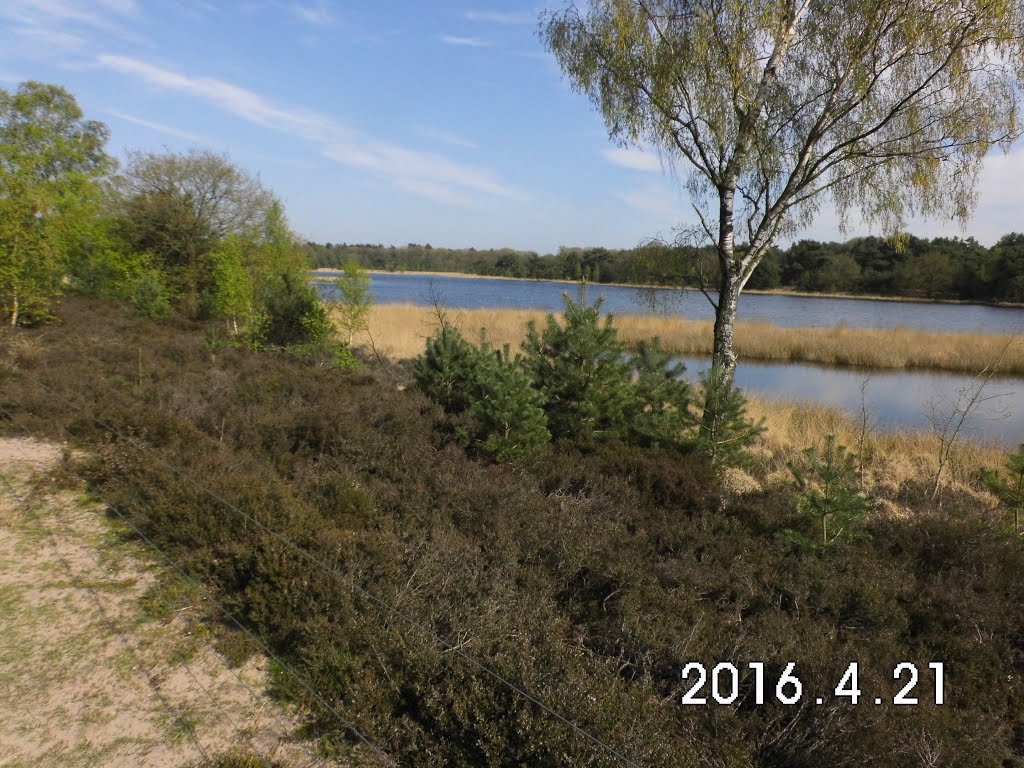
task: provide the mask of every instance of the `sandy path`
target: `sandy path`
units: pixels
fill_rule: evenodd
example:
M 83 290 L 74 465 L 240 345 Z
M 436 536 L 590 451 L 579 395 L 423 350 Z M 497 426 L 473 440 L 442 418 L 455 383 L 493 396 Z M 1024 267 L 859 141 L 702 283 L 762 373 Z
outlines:
M 0 439 L 0 766 L 50 767 L 191 766 L 237 749 L 291 767 L 315 764 L 307 747 L 293 737 L 298 721 L 265 695 L 267 660 L 256 657 L 234 672 L 212 647 L 208 630 L 183 618 L 188 607 L 172 610 L 164 600 L 164 584 L 150 566 L 131 554 L 96 507 L 84 502 L 76 490 L 59 490 L 31 478 L 60 460 L 59 448 L 35 441 Z

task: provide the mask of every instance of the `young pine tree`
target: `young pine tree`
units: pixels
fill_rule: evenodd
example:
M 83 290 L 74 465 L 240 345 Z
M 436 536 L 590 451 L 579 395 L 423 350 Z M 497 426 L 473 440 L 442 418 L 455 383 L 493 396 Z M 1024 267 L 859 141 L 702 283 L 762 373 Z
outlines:
M 442 323 L 433 337 L 427 340 L 425 352 L 415 361 L 414 376 L 416 383 L 427 396 L 442 406 L 448 414 L 457 414 L 466 411 L 478 397 L 477 390 L 482 362 L 480 351 L 466 340 L 457 328 L 447 323 Z
M 511 356 L 508 344 L 501 350 L 495 350 L 482 338 L 479 351 L 480 361 L 475 389 L 476 396 L 469 408 L 470 424 L 463 434 L 469 448 L 503 462 L 526 457 L 551 440 L 541 394 L 532 388 L 529 378 L 522 368 L 520 355 Z
M 868 508 L 868 501 L 861 491 L 855 455 L 846 451 L 845 447 L 836 445 L 834 435 L 827 435 L 824 450 L 820 455 L 814 447 L 804 450 L 804 467 L 790 466 L 798 496 L 798 509 L 810 517 L 820 529 L 819 546 L 831 546 L 841 540 L 855 537 L 860 523 Z M 790 532 L 791 540 L 810 547 L 814 540 L 796 532 Z
M 530 378 L 543 395 L 550 430 L 553 437 L 585 442 L 606 438 L 621 438 L 627 434 L 627 411 L 632 397 L 629 366 L 624 359 L 624 346 L 618 339 L 611 315 L 600 317 L 601 299 L 592 306 L 586 306 L 585 288 L 581 287 L 577 302 L 566 294 L 564 321 L 560 324 L 554 315 L 548 315 L 545 328 L 540 332 L 532 322 L 528 327 L 524 348 L 524 366 Z
M 632 374 L 632 396 L 626 413 L 630 440 L 644 446 L 680 447 L 692 444 L 693 438 L 687 433 L 697 422 L 691 410 L 692 388 L 682 377 L 684 366 L 680 363 L 673 363 L 671 354 L 662 350 L 659 338 L 640 343 L 630 362 Z
M 740 390 L 733 385 L 729 377 L 717 366 L 712 366 L 700 375 L 705 416 L 700 421 L 696 443 L 698 449 L 709 457 L 713 465 L 731 466 L 742 464 L 745 459 L 744 450 L 763 429 L 762 423 L 755 424 L 746 416 L 746 402 Z

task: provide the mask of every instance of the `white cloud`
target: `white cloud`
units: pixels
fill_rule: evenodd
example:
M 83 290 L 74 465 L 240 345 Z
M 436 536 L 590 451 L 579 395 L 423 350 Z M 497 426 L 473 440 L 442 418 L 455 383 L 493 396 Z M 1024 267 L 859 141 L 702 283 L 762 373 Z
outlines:
M 441 155 L 410 149 L 366 136 L 347 126 L 312 111 L 278 107 L 259 94 L 212 77 L 191 77 L 125 56 L 102 55 L 96 60 L 101 66 L 142 80 L 158 88 L 183 93 L 250 122 L 316 143 L 324 155 L 343 164 L 377 174 L 403 188 L 425 197 L 449 203 L 466 204 L 474 193 L 509 198 L 523 198 L 522 192 L 499 181 L 487 170 L 456 163 Z
M 491 23 L 503 25 L 519 25 L 536 23 L 536 16 L 528 13 L 509 13 L 489 11 L 479 11 L 471 10 L 464 14 L 465 18 L 471 21 L 480 22 Z
M 109 110 L 108 114 L 121 120 L 158 132 L 184 139 L 194 143 L 202 143 L 203 139 L 197 135 L 181 129 L 179 129 L 156 122 L 137 117 L 133 115 L 114 110 Z
M 661 170 L 661 162 L 656 154 L 643 150 L 622 148 L 609 148 L 601 152 L 609 162 L 631 170 L 650 172 L 656 172 Z
M 316 0 L 318 1 L 308 5 L 296 4 L 289 6 L 289 10 L 301 21 L 314 26 L 327 26 L 335 22 L 334 14 L 329 4 L 323 0 Z
M 491 46 L 490 42 L 478 38 L 454 36 L 450 35 L 443 35 L 438 38 L 443 43 L 449 45 L 482 48 Z
M 415 131 L 420 135 L 426 138 L 453 146 L 474 150 L 479 149 L 479 145 L 475 142 L 457 135 L 448 132 L 424 128 Z
M 684 208 L 678 194 L 671 191 L 662 184 L 651 184 L 617 194 L 616 196 L 627 205 L 633 208 L 665 218 L 667 222 L 673 224 L 680 220 L 683 214 L 688 212 L 688 208 Z

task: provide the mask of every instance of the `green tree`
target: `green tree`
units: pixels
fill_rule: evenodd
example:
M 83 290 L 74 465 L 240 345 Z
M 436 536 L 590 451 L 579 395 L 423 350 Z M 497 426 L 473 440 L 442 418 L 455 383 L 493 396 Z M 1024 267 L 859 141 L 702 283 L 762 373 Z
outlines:
M 31 81 L 22 84 L 15 93 L 0 89 L 0 299 L 11 327 L 46 317 L 50 300 L 58 294 L 67 265 L 69 245 L 79 237 L 98 200 L 97 180 L 113 166 L 104 149 L 109 132 L 101 122 L 87 121 L 73 96 L 58 86 Z
M 212 284 L 209 290 L 214 314 L 227 322 L 232 336 L 237 336 L 244 331 L 250 330 L 256 323 L 257 315 L 254 292 L 253 278 L 245 263 L 246 242 L 239 237 L 227 237 L 210 254 Z
M 469 447 L 500 462 L 504 462 L 529 456 L 550 441 L 542 395 L 532 387 L 529 378 L 522 368 L 520 355 L 511 356 L 508 344 L 501 350 L 494 350 L 483 338 L 478 353 L 479 363 L 476 369 L 475 396 L 469 408 L 470 425 L 462 432 Z
M 371 283 L 369 274 L 352 259 L 345 263 L 342 274 L 335 282 L 338 293 L 338 322 L 347 339 L 347 346 L 351 345 L 356 334 L 367 331 L 370 310 L 372 305 Z
M 856 0 L 840 3 L 813 3 L 805 0 L 589 0 L 586 13 L 574 6 L 542 17 L 542 36 L 574 87 L 600 106 L 610 137 L 622 143 L 640 142 L 659 149 L 667 163 L 683 172 L 698 223 L 691 233 L 713 247 L 719 264 L 713 351 L 715 364 L 730 381 L 736 366 L 733 333 L 739 296 L 774 241 L 807 225 L 829 197 L 843 218 L 852 211 L 895 232 L 911 212 L 967 219 L 974 201 L 973 186 L 985 154 L 995 144 L 1006 146 L 1019 135 L 1018 99 L 1024 40 L 1024 4 L 1017 2 L 908 3 L 903 0 Z
M 696 422 L 691 410 L 692 388 L 682 377 L 685 369 L 681 363 L 674 363 L 671 354 L 662 350 L 659 338 L 640 343 L 630 362 L 632 386 L 626 412 L 630 441 L 647 446 L 690 446 L 693 441 L 691 432 Z
M 564 318 L 561 325 L 555 315 L 548 315 L 544 330 L 539 332 L 534 322 L 529 324 L 524 345 L 524 365 L 531 379 L 543 395 L 552 437 L 584 442 L 602 438 L 620 438 L 626 435 L 628 409 L 631 398 L 629 365 L 624 358 L 625 349 L 617 334 L 610 314 L 601 319 L 601 298 L 591 306 L 586 305 L 585 287 L 581 287 L 577 302 L 566 293 Z
M 855 538 L 858 534 L 858 527 L 868 508 L 868 501 L 861 492 L 855 455 L 847 452 L 844 446 L 836 446 L 834 435 L 827 435 L 824 450 L 820 455 L 814 447 L 804 450 L 804 467 L 790 465 L 798 495 L 798 509 L 815 521 L 820 530 L 820 546 L 832 545 L 843 539 Z M 811 540 L 791 530 L 789 538 L 797 543 L 809 545 Z
M 695 447 L 709 458 L 714 466 L 733 466 L 743 464 L 746 458 L 744 452 L 756 436 L 763 432 L 763 425 L 753 423 L 748 417 L 746 411 L 746 401 L 742 393 L 720 367 L 713 364 L 699 376 L 702 391 L 704 413 L 699 424 Z
M 190 314 L 200 313 L 201 297 L 213 288 L 215 260 L 209 257 L 227 237 L 235 237 L 253 244 L 265 244 L 273 228 L 283 221 L 283 213 L 277 200 L 257 179 L 235 165 L 225 156 L 207 151 L 193 150 L 183 154 L 130 152 L 126 168 L 115 180 L 122 235 L 130 250 L 152 254 L 156 267 L 163 270 L 179 306 Z M 280 275 L 280 270 L 270 269 L 268 283 Z M 249 248 L 250 257 L 257 252 Z
M 481 362 L 478 350 L 468 342 L 456 327 L 448 323 L 442 323 L 434 335 L 427 340 L 425 352 L 416 360 L 414 367 L 414 379 L 427 396 L 442 406 L 447 413 L 456 414 L 466 411 L 476 398 L 475 387 L 480 375 Z

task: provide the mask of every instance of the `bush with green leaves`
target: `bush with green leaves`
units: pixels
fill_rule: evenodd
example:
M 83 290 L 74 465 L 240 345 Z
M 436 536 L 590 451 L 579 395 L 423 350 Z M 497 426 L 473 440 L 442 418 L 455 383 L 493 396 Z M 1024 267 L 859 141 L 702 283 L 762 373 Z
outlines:
M 1022 443 L 1015 452 L 1008 454 L 1005 464 L 1006 474 L 1005 478 L 998 473 L 990 470 L 986 471 L 983 478 L 984 485 L 999 499 L 1002 504 L 1012 511 L 1014 519 L 1014 532 L 1020 532 L 1020 514 L 1024 506 L 1024 443 Z
M 474 396 L 468 410 L 469 424 L 462 433 L 468 447 L 502 462 L 528 457 L 550 441 L 551 436 L 548 427 L 541 394 L 531 386 L 531 382 L 522 368 L 520 355 L 511 356 L 507 343 L 501 350 L 494 350 L 483 338 L 477 354 L 479 358 L 473 390 Z
M 812 447 L 803 452 L 803 467 L 790 462 L 790 470 L 794 477 L 798 511 L 808 517 L 819 529 L 821 535 L 813 537 L 801 532 L 790 530 L 786 532 L 786 539 L 804 548 L 830 547 L 841 541 L 864 537 L 861 525 L 870 504 L 860 489 L 856 455 L 847 451 L 845 447 L 836 444 L 834 435 L 827 435 L 822 454 Z
M 149 268 L 144 270 L 133 280 L 130 290 L 130 298 L 135 315 L 155 320 L 164 319 L 171 314 L 170 292 L 161 272 L 155 269 Z
M 441 324 L 434 336 L 427 340 L 425 352 L 415 361 L 414 378 L 419 388 L 432 400 L 438 403 L 449 415 L 465 412 L 476 398 L 476 386 L 480 376 L 481 359 L 478 350 L 468 342 L 456 327 L 446 322 Z
M 345 264 L 341 276 L 334 282 L 338 292 L 338 325 L 346 339 L 346 345 L 351 346 L 356 334 L 368 331 L 368 320 L 373 298 L 370 292 L 370 278 L 366 270 L 354 261 L 350 260 Z
M 315 290 L 307 284 L 304 276 L 296 272 L 285 272 L 275 280 L 267 294 L 265 302 L 266 321 L 263 330 L 264 341 L 271 345 L 285 347 L 295 345 L 324 343 L 330 340 L 332 326 L 324 308 Z
M 745 449 L 764 429 L 762 423 L 755 423 L 748 418 L 746 411 L 746 401 L 741 391 L 719 367 L 712 366 L 699 376 L 703 398 L 703 415 L 699 423 L 696 440 L 696 448 L 711 460 L 713 465 L 724 466 L 737 466 L 746 463 Z
M 551 433 L 554 438 L 586 443 L 601 439 L 623 438 L 628 434 L 627 415 L 634 397 L 631 387 L 629 365 L 625 357 L 625 347 L 618 338 L 611 313 L 601 318 L 600 310 L 602 302 L 600 298 L 591 306 L 586 305 L 585 287 L 581 287 L 576 301 L 566 294 L 564 318 L 561 324 L 554 315 L 548 315 L 544 329 L 540 332 L 534 323 L 529 324 L 524 345 L 524 365 L 531 379 L 543 395 Z

